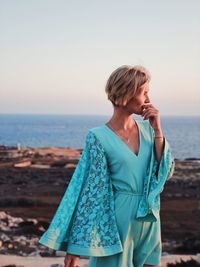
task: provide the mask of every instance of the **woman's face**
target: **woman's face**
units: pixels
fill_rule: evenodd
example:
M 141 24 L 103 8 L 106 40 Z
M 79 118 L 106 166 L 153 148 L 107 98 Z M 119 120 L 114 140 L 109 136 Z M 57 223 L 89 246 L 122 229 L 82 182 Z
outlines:
M 135 94 L 133 98 L 130 99 L 126 106 L 126 108 L 130 114 L 135 113 L 133 114 L 141 115 L 143 110 L 142 109 L 142 105 L 145 103 L 150 103 L 150 100 L 148 95 L 149 89 L 149 83 L 147 83 L 143 88 L 139 89 L 137 93 Z

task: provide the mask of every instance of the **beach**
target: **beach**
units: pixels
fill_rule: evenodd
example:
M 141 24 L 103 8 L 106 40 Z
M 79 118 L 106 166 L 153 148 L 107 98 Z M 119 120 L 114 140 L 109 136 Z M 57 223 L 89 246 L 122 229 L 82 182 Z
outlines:
M 38 259 L 58 256 L 55 252 L 37 244 L 40 235 L 45 231 L 65 191 L 75 169 L 77 163 L 82 153 L 82 149 L 58 148 L 60 147 L 28 148 L 0 146 L 0 217 L 1 222 L 0 227 L 0 260 L 2 256 L 6 265 L 9 260 L 9 256 L 27 257 L 34 257 Z M 188 159 L 186 160 L 175 160 L 175 169 L 173 177 L 166 184 L 164 190 L 161 194 L 161 223 L 163 250 L 163 256 L 178 255 L 194 256 L 199 253 L 200 241 L 200 232 L 199 228 L 200 222 L 200 159 Z M 59 262 L 63 260 L 59 258 Z M 83 259 L 83 264 L 86 264 Z

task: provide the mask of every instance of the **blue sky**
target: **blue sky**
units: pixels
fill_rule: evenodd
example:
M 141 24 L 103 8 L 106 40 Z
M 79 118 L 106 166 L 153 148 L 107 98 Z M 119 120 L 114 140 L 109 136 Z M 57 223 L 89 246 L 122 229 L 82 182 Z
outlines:
M 154 106 L 160 110 L 161 115 L 200 115 L 200 48 L 200 1 L 196 0 L 187 1 L 183 0 L 153 1 L 104 1 L 96 1 L 26 0 L 0 0 L 0 113 L 71 114 L 100 114 L 105 115 L 112 114 L 112 104 L 108 101 L 104 90 L 106 81 L 113 70 L 123 64 L 136 65 L 144 65 L 150 72 L 152 77 L 149 96 Z

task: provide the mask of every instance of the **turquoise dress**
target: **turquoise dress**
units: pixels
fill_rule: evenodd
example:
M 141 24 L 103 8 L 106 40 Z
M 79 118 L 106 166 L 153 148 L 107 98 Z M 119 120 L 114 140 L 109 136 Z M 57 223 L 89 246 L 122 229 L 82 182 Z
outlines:
M 103 144 L 108 159 L 108 163 L 111 173 L 111 178 L 114 194 L 115 210 L 118 228 L 124 252 L 113 255 L 104 257 L 91 257 L 89 266 L 92 267 L 141 267 L 145 264 L 154 265 L 161 265 L 161 241 L 160 218 L 156 221 L 147 222 L 143 221 L 138 221 L 136 217 L 139 203 L 143 194 L 144 178 L 149 164 L 153 142 L 151 136 L 150 128 L 147 121 L 136 121 L 139 129 L 139 135 L 140 141 L 139 150 L 137 155 L 105 124 L 95 131 L 100 130 L 105 137 Z
M 154 147 L 154 132 L 148 121 L 137 120 L 140 141 L 139 150 L 137 155 L 105 124 L 89 129 L 85 141 L 85 145 L 78 163 L 65 193 L 48 228 L 40 238 L 39 243 L 53 249 L 64 251 L 71 254 L 86 256 L 90 256 L 89 267 L 143 267 L 144 264 L 155 265 L 160 265 L 161 247 L 160 220 L 159 212 L 160 210 L 160 195 L 167 180 L 172 177 L 174 170 L 174 161 L 168 141 L 164 137 L 164 147 L 159 165 L 156 159 Z

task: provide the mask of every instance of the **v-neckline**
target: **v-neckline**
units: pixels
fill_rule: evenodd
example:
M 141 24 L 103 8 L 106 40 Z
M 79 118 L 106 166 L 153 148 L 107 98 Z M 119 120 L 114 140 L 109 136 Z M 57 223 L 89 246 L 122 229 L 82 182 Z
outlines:
M 130 148 L 115 132 L 107 125 L 105 123 L 104 125 L 116 138 L 117 139 L 121 142 L 121 144 L 125 146 L 131 154 L 132 154 L 137 158 L 139 157 L 141 149 L 141 131 L 139 125 L 139 123 L 135 120 L 138 130 L 139 138 L 139 149 L 137 154 L 132 150 Z

